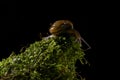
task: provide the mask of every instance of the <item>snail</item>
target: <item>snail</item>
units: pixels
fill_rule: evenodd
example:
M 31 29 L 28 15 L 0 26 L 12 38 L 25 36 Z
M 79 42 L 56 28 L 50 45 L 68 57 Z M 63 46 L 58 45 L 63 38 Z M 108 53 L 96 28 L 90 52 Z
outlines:
M 80 37 L 81 39 L 79 32 L 73 28 L 73 23 L 71 21 L 67 20 L 58 20 L 57 22 L 56 20 L 50 28 L 49 31 L 52 35 L 57 36 L 58 36 L 63 33 L 67 33 L 75 37 L 76 37 L 76 39 L 80 41 Z
M 71 21 L 67 20 L 58 20 L 54 22 L 50 28 L 49 31 L 52 35 L 50 36 L 59 36 L 60 34 L 65 33 L 69 34 L 75 37 L 78 42 L 80 42 L 80 45 L 82 40 L 88 47 L 88 49 L 87 50 L 91 48 L 87 42 L 83 39 L 78 31 L 74 29 L 73 24 Z

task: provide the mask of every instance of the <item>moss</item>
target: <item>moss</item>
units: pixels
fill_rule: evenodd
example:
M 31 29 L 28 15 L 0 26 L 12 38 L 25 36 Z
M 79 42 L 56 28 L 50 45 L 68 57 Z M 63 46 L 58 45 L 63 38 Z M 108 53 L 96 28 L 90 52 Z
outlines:
M 85 54 L 81 48 L 81 44 L 80 44 L 74 40 L 76 39 L 72 37 L 67 38 L 62 36 L 58 37 L 57 37 L 42 39 L 41 41 L 37 41 L 31 44 L 30 45 L 24 52 L 20 52 L 22 53 L 17 55 L 14 53 L 12 53 L 7 59 L 3 59 L 0 63 L 0 80 L 83 80 L 81 79 L 77 79 L 76 75 L 75 66 L 76 60 L 79 59 L 83 65 L 84 63 L 85 65 L 84 58 Z

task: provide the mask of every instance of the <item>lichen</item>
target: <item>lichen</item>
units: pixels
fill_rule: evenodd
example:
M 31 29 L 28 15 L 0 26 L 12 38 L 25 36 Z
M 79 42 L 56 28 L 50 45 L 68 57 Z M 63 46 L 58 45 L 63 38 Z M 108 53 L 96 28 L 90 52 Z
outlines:
M 53 37 L 45 39 L 43 39 L 40 41 L 36 41 L 29 46 L 24 52 L 22 52 L 19 54 L 12 53 L 7 59 L 2 59 L 2 61 L 0 63 L 0 80 L 83 80 L 81 79 L 77 79 L 76 75 L 75 66 L 76 60 L 78 59 L 80 60 L 82 64 L 86 64 L 84 61 L 85 57 L 84 59 L 85 54 L 81 48 L 81 44 L 77 42 L 76 42 L 74 37 L 66 37 L 68 38 L 61 36 L 57 37 Z

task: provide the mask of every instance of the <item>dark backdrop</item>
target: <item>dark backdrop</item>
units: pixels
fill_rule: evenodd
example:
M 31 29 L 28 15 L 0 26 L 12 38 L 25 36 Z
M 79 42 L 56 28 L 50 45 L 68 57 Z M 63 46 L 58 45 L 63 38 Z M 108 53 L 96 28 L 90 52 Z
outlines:
M 92 48 L 91 50 L 86 51 L 86 57 L 89 61 L 91 63 L 91 67 L 89 69 L 87 68 L 85 69 L 86 73 L 84 74 L 88 75 L 90 80 L 93 80 L 95 77 L 95 55 L 96 45 L 94 29 L 93 27 L 89 25 L 89 21 L 91 20 L 88 16 L 79 14 L 79 13 L 81 10 L 79 9 L 75 10 L 76 8 L 75 9 L 67 8 L 59 8 L 58 6 L 56 10 L 54 7 L 50 7 L 49 9 L 49 6 L 42 8 L 41 6 L 37 5 L 30 4 L 25 7 L 25 5 L 22 5 L 14 3 L 2 3 L 4 4 L 0 4 L 1 13 L 0 14 L 0 21 L 1 19 L 0 26 L 0 60 L 2 60 L 2 58 L 6 58 L 10 55 L 12 51 L 16 51 L 14 52 L 19 53 L 19 51 L 22 47 L 34 42 L 37 40 L 40 40 L 39 34 L 42 33 L 44 37 L 45 35 L 46 37 L 46 33 L 49 33 L 48 30 L 50 26 L 50 24 L 57 20 L 62 19 L 67 19 L 72 21 L 76 30 L 78 30 L 82 36 L 89 44 Z M 78 63 L 77 66 L 80 66 Z

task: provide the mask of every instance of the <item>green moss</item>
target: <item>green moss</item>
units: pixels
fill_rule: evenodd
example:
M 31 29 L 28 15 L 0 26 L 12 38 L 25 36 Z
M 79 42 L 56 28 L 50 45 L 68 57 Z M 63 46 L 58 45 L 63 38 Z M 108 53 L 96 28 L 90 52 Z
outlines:
M 0 80 L 79 80 L 81 79 L 77 79 L 75 69 L 75 64 L 77 59 L 79 59 L 80 60 L 82 64 L 86 64 L 83 62 L 85 54 L 81 48 L 81 44 L 80 44 L 77 42 L 74 41 L 76 40 L 72 37 L 67 38 L 61 36 L 61 37 L 42 39 L 41 41 L 37 41 L 32 44 L 23 52 L 21 54 L 15 55 L 15 53 L 12 53 L 7 59 L 3 59 L 0 63 Z

